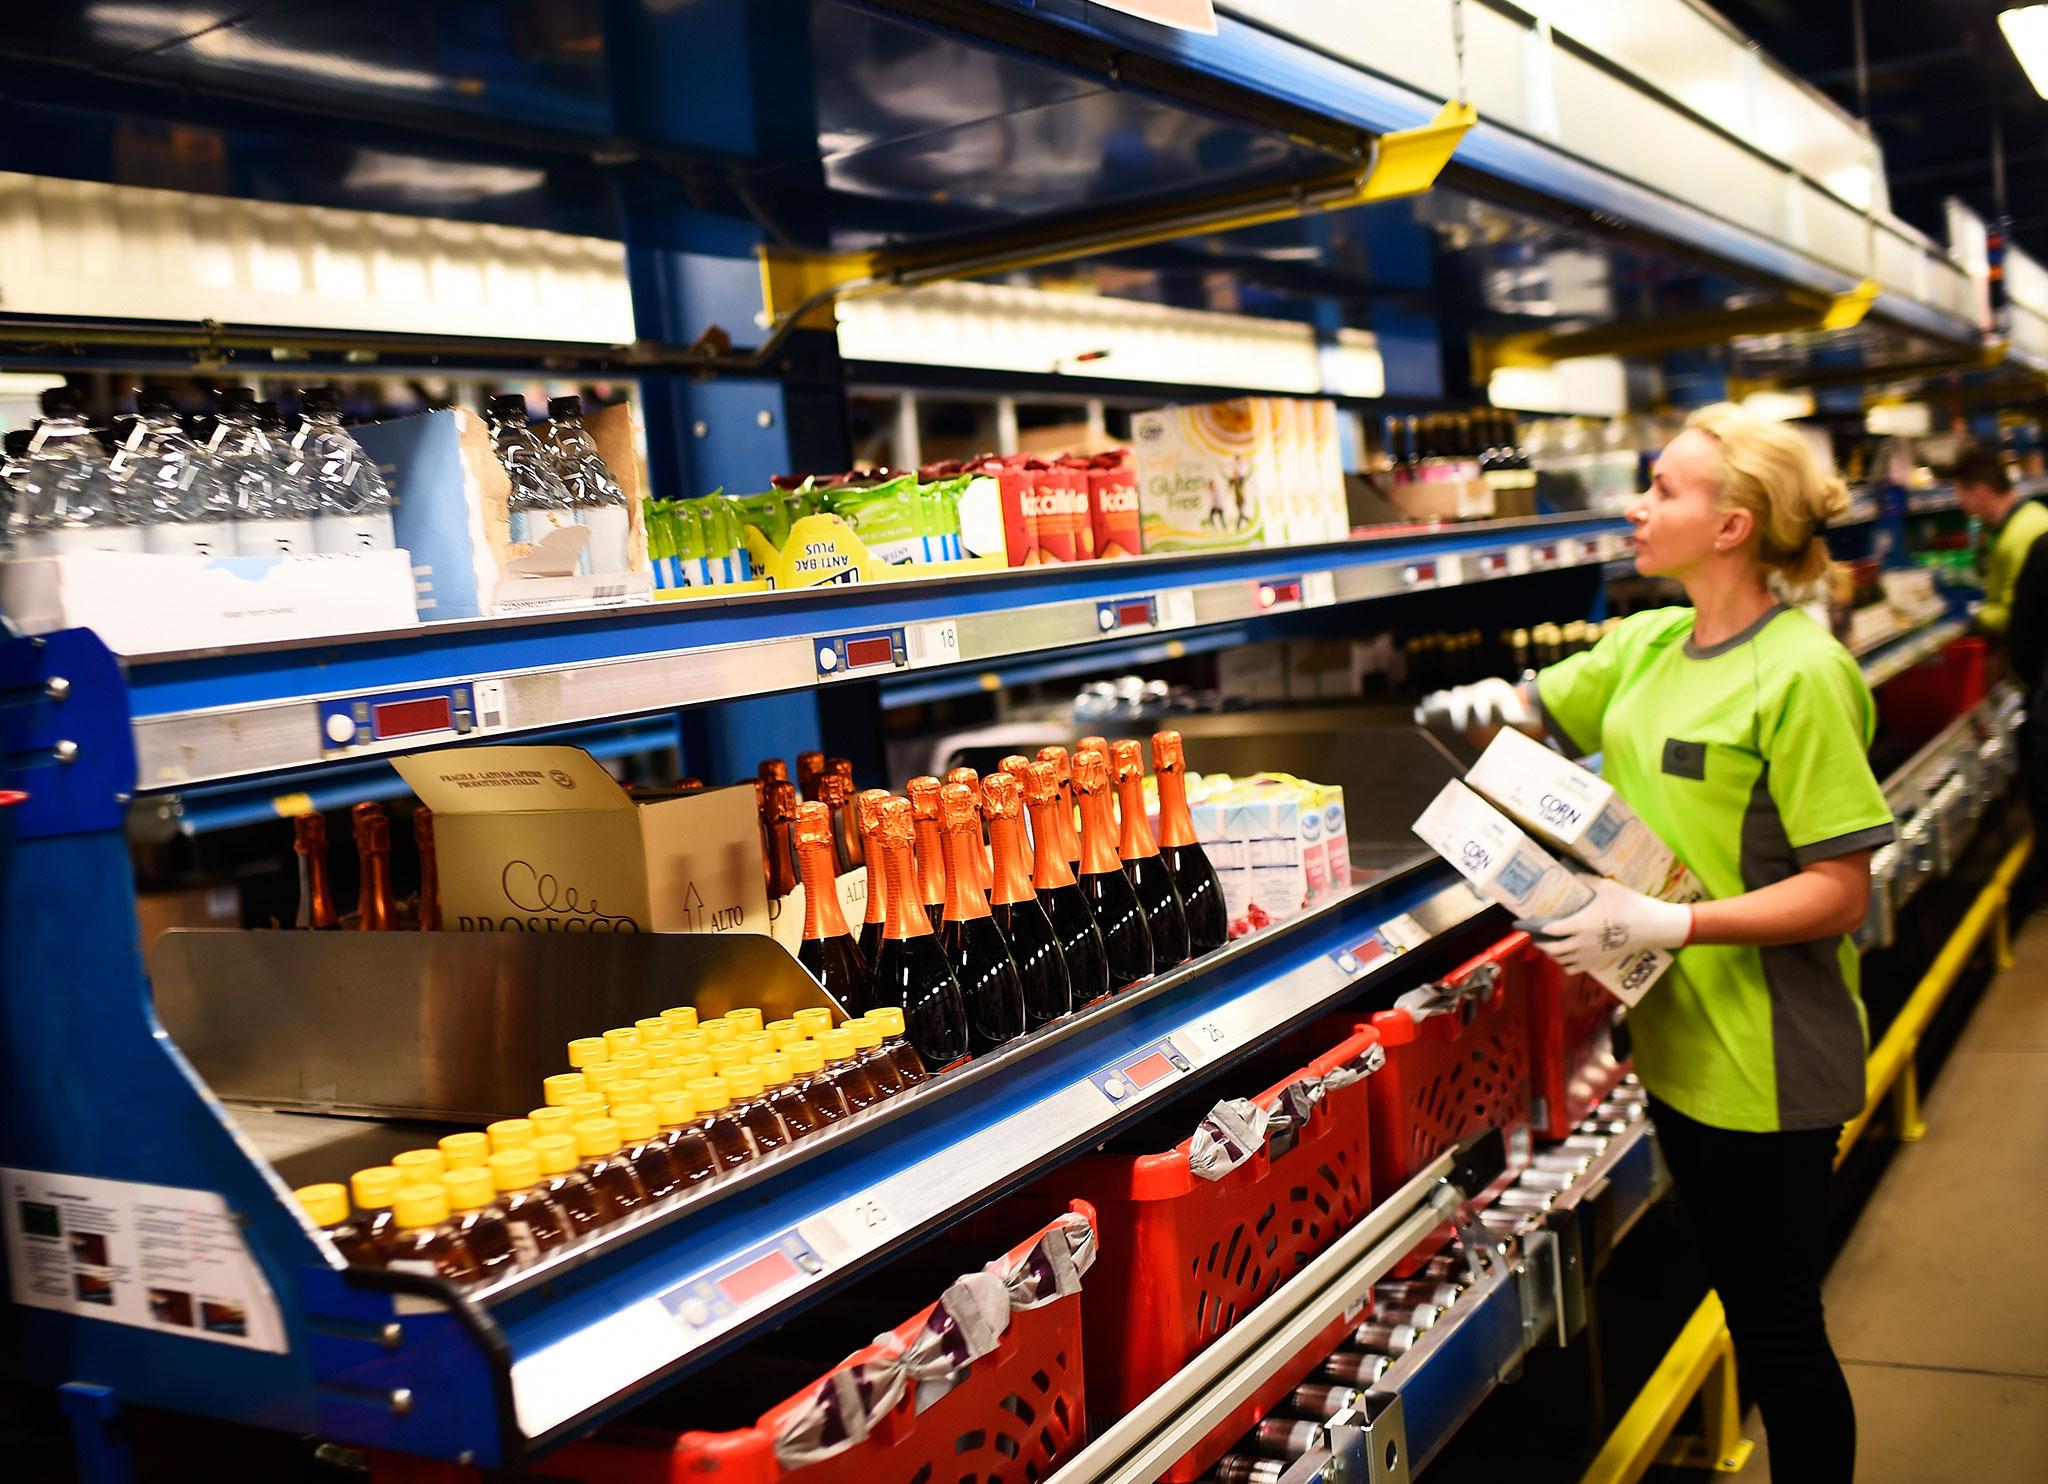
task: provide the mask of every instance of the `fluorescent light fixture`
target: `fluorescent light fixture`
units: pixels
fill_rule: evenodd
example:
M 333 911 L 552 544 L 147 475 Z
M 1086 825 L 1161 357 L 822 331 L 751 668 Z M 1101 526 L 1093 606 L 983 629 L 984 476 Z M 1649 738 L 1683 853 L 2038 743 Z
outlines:
M 2002 11 L 1998 16 L 2000 27 L 2036 91 L 2044 98 L 2048 98 L 2048 4 L 2036 4 Z
M 1813 415 L 1815 409 L 1813 396 L 1807 392 L 1784 392 L 1772 390 L 1757 390 L 1746 394 L 1741 404 L 1745 410 L 1762 420 L 1774 422 L 1786 422 Z

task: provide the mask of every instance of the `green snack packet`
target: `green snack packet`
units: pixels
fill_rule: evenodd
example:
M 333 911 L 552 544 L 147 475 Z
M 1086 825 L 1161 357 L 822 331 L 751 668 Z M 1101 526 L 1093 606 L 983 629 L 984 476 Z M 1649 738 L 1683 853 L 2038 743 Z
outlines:
M 916 475 L 906 474 L 867 488 L 842 487 L 828 491 L 831 511 L 846 521 L 877 560 L 894 565 L 921 561 L 928 528 Z

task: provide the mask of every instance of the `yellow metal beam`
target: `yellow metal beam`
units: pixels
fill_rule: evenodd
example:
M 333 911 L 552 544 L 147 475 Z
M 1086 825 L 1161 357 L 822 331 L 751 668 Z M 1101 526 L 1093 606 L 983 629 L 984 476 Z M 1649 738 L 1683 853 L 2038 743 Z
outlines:
M 1734 1405 L 1733 1349 L 1719 1295 L 1709 1293 L 1624 1415 L 1581 1480 L 1581 1484 L 1634 1484 L 1660 1460 L 1728 1472 L 1739 1470 L 1750 1446 L 1728 1427 L 1729 1408 Z M 2009 891 L 2035 844 L 2030 831 L 2011 847 L 1867 1060 L 1865 1108 L 1844 1130 L 1835 1161 L 1838 1167 L 1895 1087 L 1905 1088 L 1902 1133 L 1911 1139 L 1925 1129 L 1919 1120 L 1917 1074 L 1912 1060 L 1928 1024 L 1988 931 L 2001 946 L 2005 944 Z M 1710 1438 L 1669 1444 L 1670 1437 L 1693 1397 L 1711 1382 L 1707 1408 Z M 2001 967 L 2010 965 L 2009 954 L 2000 952 Z

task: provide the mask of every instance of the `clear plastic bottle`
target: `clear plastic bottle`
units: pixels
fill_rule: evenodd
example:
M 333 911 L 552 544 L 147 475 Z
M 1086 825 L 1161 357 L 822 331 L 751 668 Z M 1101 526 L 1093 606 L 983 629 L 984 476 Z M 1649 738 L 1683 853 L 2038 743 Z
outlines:
M 582 1171 L 575 1140 L 567 1134 L 549 1134 L 535 1139 L 530 1147 L 540 1170 L 541 1180 L 535 1187 L 566 1215 L 575 1236 L 580 1237 L 602 1226 L 620 1213 L 608 1194 L 595 1187 Z
M 721 1076 L 708 1076 L 693 1079 L 686 1084 L 686 1090 L 693 1102 L 699 1121 L 698 1126 L 706 1138 L 721 1170 L 735 1169 L 758 1157 L 759 1151 L 747 1129 L 734 1118 L 729 1088 Z
M 720 1171 L 718 1158 L 698 1120 L 695 1100 L 687 1091 L 657 1092 L 652 1100 L 660 1130 L 681 1185 L 687 1189 L 713 1177 Z
M 300 424 L 291 438 L 290 456 L 308 483 L 316 499 L 315 540 L 319 553 L 338 553 L 395 548 L 393 499 L 378 469 L 340 422 L 340 395 L 332 385 L 301 389 Z
M 828 1007 L 814 1006 L 800 1009 L 794 1012 L 792 1017 L 807 1037 L 815 1038 L 820 1031 L 833 1029 L 835 1017 L 833 1011 Z
M 608 1197 L 621 1215 L 644 1204 L 647 1198 L 646 1189 L 624 1156 L 620 1125 L 614 1118 L 604 1117 L 580 1120 L 573 1128 L 583 1173 L 594 1188 Z
M 518 394 L 501 394 L 488 397 L 485 414 L 494 449 L 509 478 L 510 541 L 537 546 L 554 531 L 578 528 L 575 509 L 541 442 L 529 425 L 524 398 Z M 580 555 L 575 570 L 586 570 Z
M 533 1140 L 548 1135 L 569 1135 L 576 1116 L 573 1111 L 564 1107 L 551 1105 L 530 1110 L 526 1117 L 533 1127 L 533 1136 L 528 1142 L 529 1148 Z
M 791 1133 L 785 1122 L 764 1096 L 765 1086 L 760 1069 L 749 1062 L 729 1067 L 720 1074 L 732 1104 L 734 1120 L 746 1130 L 759 1153 L 766 1154 L 791 1143 Z
M 699 1022 L 698 1013 L 694 1006 L 680 1006 L 664 1009 L 660 1015 L 670 1026 L 668 1033 L 672 1035 L 697 1030 Z
M 578 522 L 591 530 L 581 570 L 593 573 L 621 572 L 627 570 L 630 521 L 627 498 L 583 422 L 581 396 L 569 395 L 551 398 L 548 407 L 550 421 L 543 441 L 555 474 L 568 491 Z
M 530 1148 L 523 1147 L 494 1154 L 486 1164 L 516 1245 L 530 1242 L 537 1256 L 565 1246 L 574 1232 L 567 1214 L 541 1188 L 542 1175 L 538 1159 Z
M 247 387 L 230 387 L 216 392 L 216 425 L 207 446 L 233 496 L 236 510 L 236 549 L 240 555 L 306 555 L 315 552 L 317 545 L 314 521 L 319 502 L 296 463 L 285 463 L 258 421 L 254 393 Z
M 236 552 L 235 520 L 237 512 L 234 495 L 214 459 L 185 433 L 178 419 L 175 400 L 167 389 L 147 386 L 137 393 L 137 414 L 116 449 L 109 466 L 127 508 L 140 514 L 145 523 L 144 546 L 149 553 L 211 557 L 232 555 Z
M 354 1203 L 361 1216 L 357 1226 L 370 1251 L 374 1251 L 376 1264 L 381 1265 L 389 1253 L 391 1241 L 395 1234 L 395 1220 L 392 1209 L 397 1192 L 407 1181 L 401 1170 L 389 1164 L 358 1169 L 351 1175 L 349 1184 Z
M 812 1038 L 824 1055 L 827 1074 L 843 1095 L 851 1110 L 857 1112 L 878 1103 L 885 1095 L 858 1064 L 851 1034 L 844 1027 L 819 1033 Z
M 464 1168 L 482 1168 L 491 1151 L 489 1136 L 482 1132 L 464 1131 L 442 1137 L 436 1144 L 444 1157 L 446 1170 L 451 1171 Z
M 632 1102 L 615 1106 L 612 1117 L 618 1126 L 623 1156 L 632 1169 L 650 1200 L 657 1200 L 682 1188 L 683 1180 L 670 1151 L 668 1141 L 662 1137 L 656 1108 L 649 1102 Z
M 824 1070 L 824 1052 L 817 1042 L 807 1039 L 789 1043 L 781 1053 L 789 1060 L 793 1077 L 809 1103 L 827 1124 L 842 1120 L 853 1111 L 843 1092 Z
M 81 417 L 73 393 L 68 387 L 48 389 L 41 396 L 41 416 L 15 466 L 12 524 L 18 556 L 45 557 L 88 551 L 140 553 L 145 550 L 145 532 L 123 487 L 116 479 L 95 432 Z
M 858 1017 L 845 1023 L 842 1029 L 849 1037 L 855 1053 L 856 1064 L 884 1098 L 909 1090 L 910 1083 L 904 1078 L 883 1044 L 884 1034 L 881 1024 L 867 1017 Z
M 482 1277 L 483 1267 L 462 1237 L 449 1229 L 450 1210 L 444 1187 L 437 1181 L 404 1186 L 397 1192 L 393 1206 L 395 1233 L 388 1246 L 387 1270 L 442 1277 L 460 1283 L 471 1283 Z
M 574 1115 L 569 1130 L 573 1134 L 575 1122 L 594 1117 L 603 1117 L 608 1113 L 609 1101 L 605 1094 L 596 1092 L 586 1092 L 570 1095 L 561 1105 Z
M 350 1216 L 348 1189 L 339 1183 L 323 1183 L 295 1189 L 293 1193 L 309 1217 L 326 1232 L 347 1261 L 357 1266 L 381 1266 L 384 1260 L 381 1249 Z
M 466 1243 L 488 1279 L 539 1256 L 538 1248 L 528 1236 L 524 1242 L 515 1240 L 503 1207 L 495 1202 L 496 1191 L 491 1173 L 480 1165 L 449 1170 L 442 1180 L 450 1212 L 449 1229 Z
M 391 1157 L 390 1164 L 402 1174 L 407 1185 L 437 1182 L 447 1169 L 446 1156 L 437 1148 L 418 1148 L 401 1152 Z
M 485 1132 L 493 1155 L 527 1147 L 540 1130 L 530 1119 L 516 1118 L 496 1121 L 487 1126 Z
M 631 1026 L 610 1028 L 603 1033 L 603 1038 L 613 1056 L 623 1051 L 638 1049 L 641 1038 L 638 1029 Z
M 611 1049 L 607 1042 L 601 1037 L 582 1037 L 567 1042 L 567 1058 L 571 1069 L 581 1070 L 589 1065 L 608 1061 Z
M 800 1138 L 824 1126 L 827 1121 L 821 1112 L 811 1104 L 802 1086 L 797 1082 L 793 1067 L 786 1053 L 775 1052 L 755 1057 L 752 1064 L 762 1077 L 765 1098 L 784 1123 L 793 1138 Z

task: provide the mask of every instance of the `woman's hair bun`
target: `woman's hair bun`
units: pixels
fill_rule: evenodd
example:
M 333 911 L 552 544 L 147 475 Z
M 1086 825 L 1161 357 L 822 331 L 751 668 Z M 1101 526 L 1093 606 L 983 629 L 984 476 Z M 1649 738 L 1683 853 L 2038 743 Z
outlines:
M 1826 524 L 1848 513 L 1848 489 L 1815 452 L 1801 432 L 1789 424 L 1762 420 L 1735 404 L 1723 402 L 1698 409 L 1687 418 L 1685 428 L 1700 430 L 1715 440 L 1721 452 L 1721 498 L 1724 504 L 1748 510 L 1755 526 L 1757 559 L 1791 592 L 1799 595 L 1822 584 L 1832 560 L 1821 534 Z

